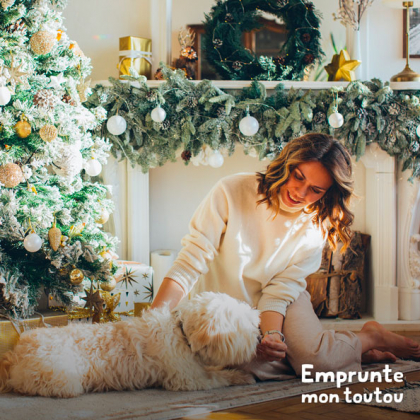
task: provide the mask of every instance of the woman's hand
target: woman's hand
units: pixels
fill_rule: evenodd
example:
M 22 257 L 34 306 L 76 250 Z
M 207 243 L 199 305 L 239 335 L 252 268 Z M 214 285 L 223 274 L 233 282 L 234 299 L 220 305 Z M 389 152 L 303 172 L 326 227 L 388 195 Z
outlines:
M 287 345 L 283 342 L 279 334 L 268 334 L 263 338 L 261 342 L 257 347 L 257 355 L 258 359 L 268 361 L 270 362 L 275 361 L 279 361 L 285 358 L 286 356 Z

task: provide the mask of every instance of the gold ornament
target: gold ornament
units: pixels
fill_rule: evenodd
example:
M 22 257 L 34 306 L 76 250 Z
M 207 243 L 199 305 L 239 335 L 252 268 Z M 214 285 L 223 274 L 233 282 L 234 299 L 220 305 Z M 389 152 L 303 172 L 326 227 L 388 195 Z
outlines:
M 84 278 L 83 272 L 80 270 L 76 268 L 75 268 L 71 270 L 69 278 L 72 285 L 77 285 L 81 284 Z
M 99 290 L 94 290 L 93 288 L 93 284 L 91 284 L 91 286 L 90 291 L 85 289 L 86 296 L 81 298 L 86 301 L 84 308 L 91 309 L 93 309 L 95 313 L 101 313 L 103 310 L 103 305 L 104 301 L 101 296 Z
M 12 163 L 8 163 L 5 165 L 0 166 L 0 182 L 7 188 L 13 188 L 20 184 L 24 179 L 22 171 L 19 165 Z
M 356 77 L 354 71 L 361 63 L 360 61 L 356 60 L 351 60 L 349 55 L 346 50 L 341 50 L 339 55 L 337 54 L 334 55 L 331 63 L 324 67 L 328 75 L 328 81 L 338 81 L 342 79 L 349 81 L 353 81 Z
M 110 292 L 116 288 L 117 283 L 115 279 L 116 278 L 111 278 L 109 281 L 100 283 L 100 287 L 103 291 Z
M 30 40 L 30 45 L 34 53 L 38 55 L 43 55 L 47 54 L 51 52 L 54 46 L 56 41 L 56 37 L 51 33 L 47 31 L 39 31 L 32 36 Z
M 28 76 L 28 73 L 26 72 L 21 71 L 22 63 L 18 65 L 20 66 L 15 67 L 14 60 L 14 56 L 12 55 L 10 68 L 8 68 L 8 70 L 10 75 L 10 79 L 15 85 L 23 83 L 22 77 L 24 77 Z
M 96 218 L 96 223 L 101 224 L 103 224 L 107 222 L 109 218 L 109 213 L 104 208 L 101 213 L 101 214 L 97 220 Z
M 1 4 L 4 10 L 5 8 L 5 10 L 10 7 L 14 4 L 15 0 L 1 0 Z
M 56 223 L 54 222 L 53 226 L 49 231 L 48 233 L 49 243 L 51 247 L 54 251 L 57 251 L 61 243 L 61 237 L 62 237 L 60 229 L 56 228 Z M 82 279 L 83 281 L 83 276 Z
M 85 56 L 83 52 L 80 48 L 78 44 L 78 43 L 73 41 L 68 48 L 71 49 L 76 56 L 81 57 L 85 57 Z
M 77 87 L 77 92 L 78 90 L 80 100 L 82 103 L 86 101 L 87 99 L 86 93 L 89 88 L 91 83 L 91 79 L 87 80 L 89 81 L 84 81 L 79 83 Z
M 16 123 L 14 127 L 16 133 L 18 137 L 23 138 L 27 138 L 31 133 L 31 128 L 30 124 L 26 121 L 20 121 Z
M 40 129 L 39 134 L 42 140 L 46 142 L 50 142 L 56 139 L 58 134 L 58 132 L 57 128 L 53 125 L 48 124 L 46 125 Z
M 100 319 L 101 323 L 111 322 L 115 322 L 120 321 L 120 315 L 114 313 L 114 311 L 118 305 L 120 300 L 120 292 L 112 296 L 108 291 L 101 291 L 100 293 L 102 298 L 105 305 L 105 309 L 104 309 Z

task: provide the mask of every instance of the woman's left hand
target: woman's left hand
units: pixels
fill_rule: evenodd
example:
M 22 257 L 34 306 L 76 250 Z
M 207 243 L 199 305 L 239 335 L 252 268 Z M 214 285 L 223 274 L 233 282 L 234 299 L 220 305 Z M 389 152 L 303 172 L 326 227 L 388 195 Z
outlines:
M 286 356 L 287 345 L 283 342 L 279 334 L 269 334 L 264 337 L 261 342 L 257 347 L 257 355 L 258 359 L 272 362 L 273 361 L 279 361 L 285 358 Z

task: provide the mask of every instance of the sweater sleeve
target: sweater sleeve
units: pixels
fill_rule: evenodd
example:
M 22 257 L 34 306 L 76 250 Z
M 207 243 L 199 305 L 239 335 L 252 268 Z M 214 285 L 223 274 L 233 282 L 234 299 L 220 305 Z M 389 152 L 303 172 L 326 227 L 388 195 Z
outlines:
M 262 290 L 262 295 L 258 304 L 258 308 L 261 312 L 268 311 L 278 312 L 285 316 L 287 306 L 296 300 L 300 293 L 306 289 L 306 277 L 318 270 L 321 263 L 322 255 L 323 243 L 317 247 L 303 253 L 302 257 L 298 262 L 293 262 L 284 270 L 272 278 L 265 286 Z
M 177 282 L 184 290 L 186 294 L 190 291 L 200 275 L 208 272 L 208 266 L 217 254 L 221 243 L 222 237 L 226 230 L 228 217 L 228 200 L 223 185 L 220 180 L 208 194 L 201 203 L 195 212 L 189 224 L 189 234 L 183 237 L 181 243 L 183 247 L 177 257 L 177 258 L 166 276 Z

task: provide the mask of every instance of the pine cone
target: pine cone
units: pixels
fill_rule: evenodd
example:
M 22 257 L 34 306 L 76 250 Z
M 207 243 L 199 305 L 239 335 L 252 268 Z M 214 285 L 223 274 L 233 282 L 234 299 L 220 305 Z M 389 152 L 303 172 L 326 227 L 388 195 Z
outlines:
M 181 155 L 181 158 L 185 161 L 187 162 L 191 159 L 192 155 L 191 151 L 187 150 L 184 150 Z
M 34 95 L 33 102 L 38 108 L 42 108 L 46 110 L 53 110 L 57 101 L 57 99 L 54 94 L 51 90 L 43 89 L 39 91 Z
M 70 105 L 75 106 L 77 105 L 76 101 L 68 94 L 64 94 L 62 98 L 62 102 L 66 103 Z
M 187 99 L 187 105 L 189 108 L 193 108 L 197 106 L 198 105 L 198 101 L 196 97 L 194 96 L 189 96 Z
M 146 95 L 146 99 L 150 102 L 155 102 L 157 99 L 157 94 L 155 90 L 153 90 L 149 91 Z
M 303 34 L 302 34 L 301 38 L 304 43 L 306 43 L 310 42 L 311 39 L 311 35 L 309 33 L 305 33 Z
M 285 58 L 283 57 L 278 56 L 273 59 L 275 64 L 280 67 L 280 66 L 284 66 L 285 64 Z
M 304 61 L 306 64 L 310 64 L 314 62 L 315 58 L 313 54 L 309 53 L 304 56 Z
M 16 23 L 11 24 L 6 27 L 6 31 L 11 34 L 15 34 L 23 36 L 25 36 L 27 32 L 27 29 L 23 20 L 21 19 L 20 19 L 15 22 Z
M 170 128 L 170 124 L 171 125 L 169 120 L 167 119 L 165 119 L 161 124 L 162 129 L 164 130 L 168 130 Z

